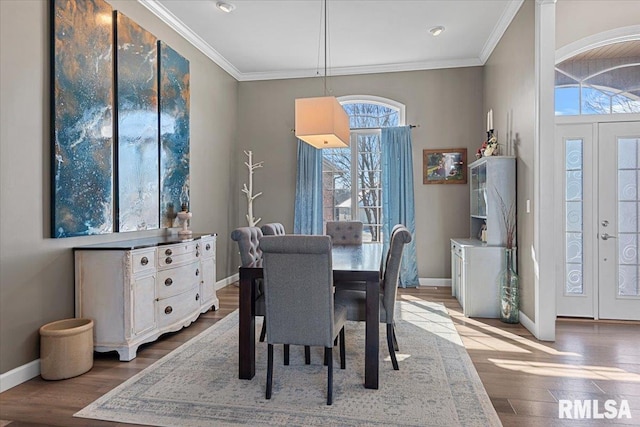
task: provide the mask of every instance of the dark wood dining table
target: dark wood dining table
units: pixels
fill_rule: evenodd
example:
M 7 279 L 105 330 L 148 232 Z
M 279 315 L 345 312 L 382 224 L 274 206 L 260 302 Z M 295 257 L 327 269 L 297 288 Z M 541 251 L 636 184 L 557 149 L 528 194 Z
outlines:
M 332 247 L 332 261 L 334 286 L 340 286 L 340 282 L 366 282 L 365 368 L 365 388 L 378 389 L 379 349 L 379 312 L 380 268 L 383 248 L 381 243 L 365 243 L 361 245 L 337 245 Z M 239 285 L 240 289 L 239 304 L 239 379 L 252 379 L 255 374 L 255 302 L 257 294 L 257 285 L 255 279 L 263 277 L 262 263 L 259 261 L 250 266 L 239 268 Z

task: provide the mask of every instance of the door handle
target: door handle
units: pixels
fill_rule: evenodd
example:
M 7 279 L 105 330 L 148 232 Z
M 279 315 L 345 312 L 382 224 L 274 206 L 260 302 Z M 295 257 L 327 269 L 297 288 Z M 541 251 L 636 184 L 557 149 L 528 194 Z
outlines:
M 617 236 L 610 235 L 607 233 L 602 233 L 601 236 L 602 240 L 615 239 L 616 237 Z

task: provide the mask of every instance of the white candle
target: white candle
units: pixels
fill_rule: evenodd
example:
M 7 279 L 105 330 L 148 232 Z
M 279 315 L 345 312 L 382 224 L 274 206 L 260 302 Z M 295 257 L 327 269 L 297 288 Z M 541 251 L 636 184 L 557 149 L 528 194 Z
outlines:
M 489 131 L 493 129 L 494 129 L 493 124 L 493 112 L 491 108 L 489 111 Z
M 487 127 L 486 129 L 488 133 L 490 130 L 490 112 L 488 112 L 487 115 Z

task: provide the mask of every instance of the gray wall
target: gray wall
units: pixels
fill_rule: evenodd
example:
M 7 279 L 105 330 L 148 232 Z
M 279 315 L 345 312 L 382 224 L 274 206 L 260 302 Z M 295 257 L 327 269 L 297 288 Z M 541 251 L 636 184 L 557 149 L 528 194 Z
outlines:
M 49 239 L 50 192 L 49 83 L 48 78 L 49 62 L 48 1 L 1 0 L 0 5 L 0 222 L 0 372 L 4 373 L 39 358 L 38 330 L 40 326 L 51 321 L 74 316 L 74 295 L 72 247 L 106 241 L 154 235 L 160 231 L 117 234 L 61 239 Z M 217 232 L 219 236 L 217 266 L 219 280 L 237 272 L 229 261 L 228 236 L 237 216 L 237 199 L 233 156 L 235 145 L 238 83 L 185 40 L 136 2 L 123 0 L 109 3 L 166 42 L 190 61 L 191 79 L 191 137 L 192 229 L 196 232 Z
M 535 321 L 534 280 L 534 263 L 531 257 L 533 244 L 534 218 L 532 213 L 526 214 L 526 200 L 531 200 L 532 212 L 535 208 L 534 193 L 534 153 L 535 97 L 534 39 L 535 35 L 534 21 L 534 0 L 526 0 L 520 9 L 485 65 L 484 82 L 484 111 L 494 110 L 494 127 L 497 131 L 500 144 L 510 141 L 515 145 L 517 158 L 517 228 L 518 268 L 521 290 L 521 309 L 531 320 Z
M 483 71 L 481 67 L 465 68 L 334 77 L 330 78 L 328 84 L 334 96 L 357 95 L 374 95 L 392 99 L 406 105 L 407 124 L 416 124 L 421 127 L 413 129 L 413 147 L 416 218 L 416 238 L 419 273 L 420 278 L 450 278 L 450 259 L 449 238 L 454 237 L 469 237 L 469 200 L 468 185 L 422 185 L 422 149 L 467 147 L 469 160 L 474 160 L 475 150 L 483 143 L 482 81 Z M 244 160 L 242 149 L 253 150 L 256 161 L 264 161 L 264 168 L 256 170 L 254 183 L 255 191 L 264 193 L 254 201 L 254 217 L 262 217 L 262 223 L 282 222 L 287 230 L 292 230 L 296 168 L 296 139 L 291 131 L 294 126 L 294 99 L 301 97 L 323 96 L 322 78 L 310 79 L 293 79 L 239 83 L 239 111 L 237 176 L 240 183 L 247 182 L 247 169 L 241 165 Z M 238 219 L 239 223 L 245 225 L 246 199 L 240 198 Z

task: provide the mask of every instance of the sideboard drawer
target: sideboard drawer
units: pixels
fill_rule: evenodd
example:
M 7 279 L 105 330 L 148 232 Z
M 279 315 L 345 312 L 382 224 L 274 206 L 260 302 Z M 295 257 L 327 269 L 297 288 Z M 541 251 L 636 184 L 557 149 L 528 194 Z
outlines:
M 196 248 L 196 242 L 186 242 L 183 243 L 158 247 L 158 259 L 159 263 L 168 257 L 175 257 L 180 255 L 187 254 L 195 252 Z
M 160 300 L 186 291 L 199 283 L 201 279 L 200 262 L 196 260 L 190 264 L 174 268 L 158 271 L 157 295 Z
M 198 243 L 192 241 L 179 244 L 166 246 L 164 247 L 158 248 L 158 268 L 173 267 L 177 265 L 182 265 L 198 259 L 199 254 L 197 248 Z
M 132 251 L 131 255 L 132 261 L 132 272 L 134 275 L 145 271 L 153 271 L 156 269 L 155 258 L 155 249 L 149 249 L 151 250 Z
M 203 238 L 197 245 L 197 247 L 201 257 L 206 258 L 211 257 L 215 255 L 215 237 L 209 237 L 207 238 Z
M 181 321 L 188 317 L 189 314 L 197 311 L 200 305 L 199 285 L 189 290 L 180 294 L 164 299 L 157 300 L 156 309 L 158 326 L 161 328 L 168 326 L 178 321 Z

